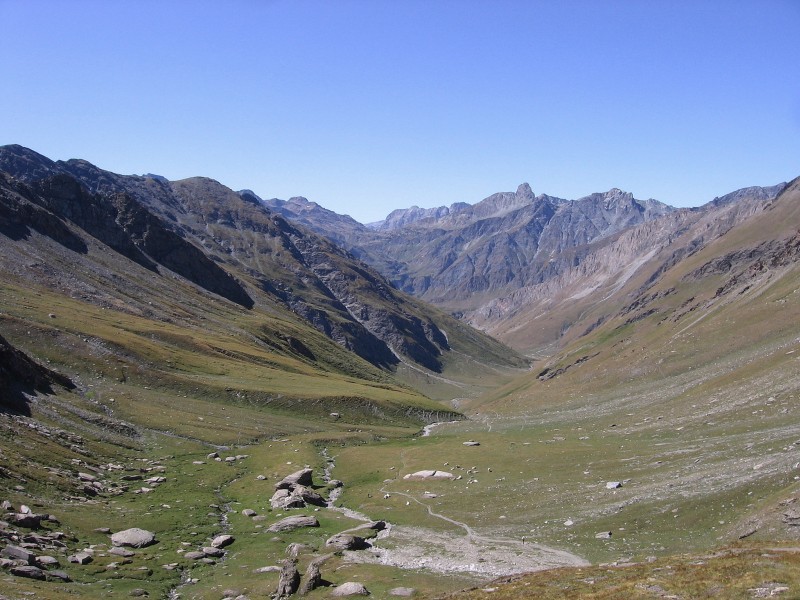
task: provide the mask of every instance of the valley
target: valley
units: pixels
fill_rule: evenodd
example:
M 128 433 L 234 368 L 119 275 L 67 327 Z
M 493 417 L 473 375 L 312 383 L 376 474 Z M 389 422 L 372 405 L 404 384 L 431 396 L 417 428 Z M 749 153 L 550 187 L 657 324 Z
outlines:
M 423 214 L 396 213 L 393 227 L 348 226 L 331 242 L 309 213 L 304 223 L 203 177 L 172 183 L 152 177 L 114 175 L 82 161 L 53 162 L 24 148 L 6 146 L 0 153 L 0 333 L 3 339 L 0 416 L 1 598 L 264 598 L 296 581 L 310 598 L 326 598 L 349 582 L 362 584 L 373 597 L 704 597 L 744 598 L 800 595 L 800 400 L 800 243 L 800 182 L 742 191 L 698 209 L 675 210 L 619 192 L 559 203 L 522 188 L 476 205 Z M 463 224 L 486 232 L 491 220 L 508 220 L 472 244 L 501 237 L 516 210 L 541 216 L 545 202 L 563 222 L 593 222 L 593 235 L 574 228 L 561 247 L 536 237 L 548 253 L 527 255 L 520 281 L 431 305 L 402 291 L 381 256 L 367 256 L 386 229 L 413 242 L 450 222 L 449 237 Z M 136 547 L 118 545 L 110 536 L 131 527 L 153 532 L 156 542 Z M 395 270 L 417 264 L 394 251 Z M 305 527 L 285 520 L 303 516 Z

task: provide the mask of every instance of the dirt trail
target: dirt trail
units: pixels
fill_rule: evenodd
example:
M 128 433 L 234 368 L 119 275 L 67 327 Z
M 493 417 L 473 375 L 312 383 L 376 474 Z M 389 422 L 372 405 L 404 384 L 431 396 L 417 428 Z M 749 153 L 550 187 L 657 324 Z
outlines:
M 435 512 L 430 505 L 409 494 L 381 488 L 381 492 L 400 496 L 425 508 L 428 514 L 464 531 L 465 536 L 454 532 L 432 530 L 427 528 L 388 524 L 386 529 L 379 534 L 370 550 L 350 551 L 344 553 L 351 562 L 379 564 L 407 569 L 424 569 L 441 573 L 470 573 L 481 577 L 490 578 L 566 566 L 585 566 L 590 563 L 570 553 L 520 539 L 497 538 L 479 534 L 467 524 Z M 329 508 L 366 522 L 371 520 L 367 515 L 342 507 L 335 507 L 330 503 Z M 325 451 L 323 455 L 327 458 L 326 476 L 330 477 L 335 466 L 334 459 Z

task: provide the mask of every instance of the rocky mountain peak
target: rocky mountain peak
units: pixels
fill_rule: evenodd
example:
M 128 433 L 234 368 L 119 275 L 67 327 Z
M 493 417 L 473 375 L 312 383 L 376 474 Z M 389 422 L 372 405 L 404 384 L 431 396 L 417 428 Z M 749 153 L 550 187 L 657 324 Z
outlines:
M 527 199 L 531 200 L 535 199 L 535 195 L 530 186 L 526 181 L 518 186 L 516 191 L 515 196 L 520 199 Z

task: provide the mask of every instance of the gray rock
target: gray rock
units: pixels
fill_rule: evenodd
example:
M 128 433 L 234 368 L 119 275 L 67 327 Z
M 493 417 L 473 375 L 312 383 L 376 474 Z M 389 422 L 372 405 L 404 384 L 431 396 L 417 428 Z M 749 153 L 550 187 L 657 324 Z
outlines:
M 606 489 L 617 489 L 622 487 L 622 483 L 618 481 L 610 481 L 606 483 Z
M 60 564 L 57 558 L 50 556 L 40 556 L 35 559 L 35 561 L 39 567 L 44 568 L 56 567 Z
M 116 533 L 111 536 L 111 540 L 114 546 L 123 546 L 139 548 L 145 547 L 156 543 L 156 537 L 154 533 L 140 528 L 131 528 Z
M 234 542 L 235 538 L 230 535 L 224 534 L 215 537 L 211 542 L 211 546 L 215 548 L 223 548 L 228 546 Z
M 93 556 L 87 552 L 80 552 L 75 554 L 68 557 L 68 562 L 84 565 L 91 563 L 93 560 Z
M 405 587 L 398 587 L 391 589 L 388 593 L 392 596 L 405 597 L 409 597 L 413 596 L 416 592 L 415 588 Z
M 211 546 L 202 548 L 202 553 L 206 556 L 217 558 L 221 557 L 225 555 L 225 550 L 218 547 Z
M 134 588 L 129 594 L 129 596 L 134 597 L 144 597 L 149 596 L 149 592 L 143 589 L 139 588 Z
M 268 532 L 278 532 L 289 531 L 304 527 L 319 527 L 320 525 L 316 517 L 312 516 L 294 516 L 290 517 L 287 517 L 277 522 L 268 528 Z
M 305 544 L 297 543 L 291 543 L 286 549 L 286 555 L 291 558 L 296 558 L 302 553 L 309 552 L 313 550 L 311 547 Z
M 275 484 L 275 489 L 290 489 L 297 485 L 310 486 L 313 484 L 312 478 L 313 470 L 309 468 L 305 468 L 287 476 L 279 482 Z
M 53 579 L 58 580 L 62 582 L 70 582 L 72 581 L 69 575 L 65 571 L 59 570 L 46 571 L 46 577 L 49 579 Z
M 422 470 L 404 476 L 404 479 L 452 479 L 456 477 L 453 474 L 445 471 L 431 470 Z
M 326 546 L 334 548 L 338 550 L 357 550 L 367 547 L 364 538 L 346 533 L 339 533 L 332 536 L 326 541 Z
M 108 550 L 109 554 L 115 555 L 127 558 L 134 556 L 135 554 L 134 552 L 125 548 L 117 546 L 115 546 Z
M 44 571 L 37 567 L 29 565 L 21 566 L 12 567 L 10 571 L 12 575 L 20 577 L 35 579 L 40 580 L 45 580 L 46 578 Z
M 338 586 L 332 591 L 330 595 L 336 597 L 341 597 L 357 595 L 369 595 L 370 593 L 363 584 L 356 582 L 347 582 Z
M 299 589 L 300 577 L 297 567 L 297 563 L 296 559 L 284 559 L 275 596 L 276 600 L 287 598 L 292 595 Z
M 19 512 L 21 513 L 12 514 L 8 520 L 15 525 L 31 529 L 37 529 L 41 527 L 41 521 L 47 519 L 43 518 L 47 515 L 40 515 L 27 512 L 28 513 Z
M 244 509 L 243 511 L 242 509 L 242 514 L 247 517 L 252 517 L 257 515 L 256 511 L 252 509 Z
M 184 558 L 191 560 L 198 560 L 202 559 L 206 557 L 205 553 L 201 551 L 190 551 L 183 554 Z
M 323 581 L 321 574 L 321 565 L 334 555 L 328 554 L 315 559 L 308 565 L 301 585 L 298 592 L 302 595 L 305 595 L 322 585 Z
M 605 532 L 600 532 L 595 535 L 595 538 L 600 539 L 610 539 L 613 535 L 611 531 L 603 531 Z
M 480 446 L 480 442 L 478 442 L 470 440 L 470 441 L 463 442 L 463 445 L 466 446 L 471 447 Z M 402 588 L 397 588 L 400 589 Z
M 35 560 L 35 555 L 26 549 L 15 545 L 8 545 L 0 552 L 0 556 L 13 560 L 17 560 L 22 561 L 29 565 L 33 565 Z

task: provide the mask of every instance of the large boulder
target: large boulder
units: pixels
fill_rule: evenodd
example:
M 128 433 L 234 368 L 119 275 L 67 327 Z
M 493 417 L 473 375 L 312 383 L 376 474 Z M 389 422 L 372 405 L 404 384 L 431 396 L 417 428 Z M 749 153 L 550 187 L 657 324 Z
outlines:
M 298 590 L 300 582 L 300 576 L 297 567 L 297 560 L 289 558 L 283 561 L 282 568 L 280 573 L 278 586 L 274 598 L 278 600 L 291 596 Z
M 344 597 L 348 596 L 361 595 L 365 596 L 370 594 L 370 593 L 363 584 L 356 582 L 347 582 L 338 586 L 332 591 L 330 595 L 336 597 Z
M 340 550 L 359 550 L 367 547 L 367 545 L 364 538 L 346 533 L 339 533 L 330 537 L 326 542 L 326 546 Z
M 320 525 L 316 517 L 312 516 L 293 516 L 291 517 L 287 517 L 275 523 L 267 529 L 270 532 L 280 532 L 289 531 L 304 527 L 319 527 Z
M 313 485 L 312 476 L 313 470 L 309 468 L 305 468 L 289 475 L 279 482 L 275 484 L 275 489 L 293 489 L 296 485 L 309 486 Z
M 227 534 L 223 534 L 215 537 L 211 542 L 211 546 L 215 548 L 223 548 L 233 543 L 236 539 L 232 536 Z
M 126 547 L 142 548 L 156 543 L 156 537 L 154 533 L 140 528 L 130 528 L 116 533 L 111 536 L 112 545 L 119 547 Z
M 404 479 L 454 479 L 455 477 L 453 474 L 448 472 L 435 470 L 421 470 L 404 476 Z

